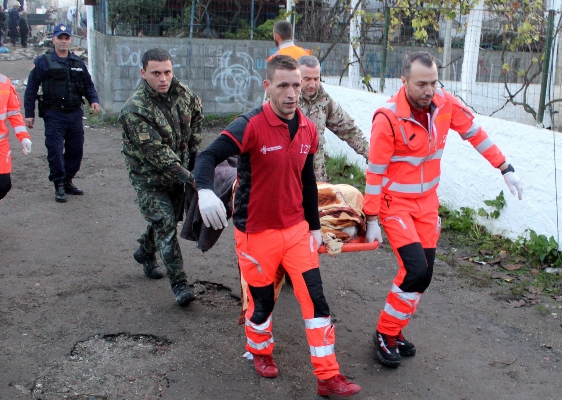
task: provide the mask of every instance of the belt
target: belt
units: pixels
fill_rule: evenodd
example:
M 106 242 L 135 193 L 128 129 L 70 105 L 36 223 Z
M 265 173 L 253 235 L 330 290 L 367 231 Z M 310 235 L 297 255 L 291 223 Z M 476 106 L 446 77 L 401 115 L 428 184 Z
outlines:
M 46 109 L 49 110 L 66 113 L 71 113 L 76 111 L 80 109 L 81 108 L 80 106 L 73 108 L 69 108 L 53 106 L 50 106 Z

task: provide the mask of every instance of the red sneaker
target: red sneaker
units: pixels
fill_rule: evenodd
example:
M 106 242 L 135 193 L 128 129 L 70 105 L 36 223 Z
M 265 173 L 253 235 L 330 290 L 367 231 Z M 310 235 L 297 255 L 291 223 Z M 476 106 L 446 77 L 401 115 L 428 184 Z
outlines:
M 261 355 L 253 354 L 254 366 L 258 374 L 264 377 L 269 378 L 274 378 L 278 376 L 278 369 L 274 360 L 271 355 Z
M 347 381 L 345 376 L 338 374 L 327 380 L 322 380 L 318 379 L 318 386 L 317 393 L 321 396 L 335 396 L 346 397 L 351 396 L 361 391 L 361 389 L 359 385 L 352 383 Z

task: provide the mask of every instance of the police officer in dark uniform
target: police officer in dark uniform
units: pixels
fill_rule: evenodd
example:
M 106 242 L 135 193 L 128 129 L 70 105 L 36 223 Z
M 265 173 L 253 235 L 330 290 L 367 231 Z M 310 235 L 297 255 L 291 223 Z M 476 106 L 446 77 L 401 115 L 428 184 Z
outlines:
M 72 181 L 80 166 L 83 154 L 84 132 L 82 121 L 83 113 L 82 107 L 84 103 L 83 96 L 87 99 L 96 115 L 100 110 L 98 96 L 90 75 L 84 63 L 80 58 L 69 51 L 72 36 L 70 28 L 63 24 L 58 24 L 54 29 L 53 44 L 56 49 L 36 58 L 34 62 L 35 66 L 30 73 L 24 98 L 25 120 L 27 128 L 33 128 L 35 116 L 35 102 L 38 98 L 38 90 L 41 85 L 43 95 L 39 97 L 39 114 L 44 120 L 47 152 L 50 171 L 49 180 L 54 182 L 56 202 L 66 202 L 66 194 L 77 195 L 82 195 L 83 191 L 75 186 Z

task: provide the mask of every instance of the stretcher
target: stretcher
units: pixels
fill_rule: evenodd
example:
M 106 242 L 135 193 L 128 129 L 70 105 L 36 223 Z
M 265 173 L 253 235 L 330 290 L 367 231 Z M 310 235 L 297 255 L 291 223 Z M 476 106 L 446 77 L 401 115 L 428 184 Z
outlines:
M 351 239 L 347 242 L 343 244 L 341 252 L 353 252 L 374 250 L 379 247 L 378 241 L 374 241 L 370 243 L 366 243 L 364 237 L 356 237 L 358 238 Z M 318 251 L 320 253 L 327 253 L 327 249 L 326 249 L 325 245 L 321 245 Z

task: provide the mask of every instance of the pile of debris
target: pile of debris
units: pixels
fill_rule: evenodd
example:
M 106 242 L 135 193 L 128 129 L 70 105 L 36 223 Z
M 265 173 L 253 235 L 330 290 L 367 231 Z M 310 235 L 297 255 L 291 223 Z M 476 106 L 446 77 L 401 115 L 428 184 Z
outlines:
M 44 36 L 41 31 L 40 33 L 29 40 L 27 48 L 22 48 L 19 43 L 13 46 L 7 42 L 4 47 L 0 47 L 0 61 L 12 61 L 24 59 L 35 59 L 38 55 L 43 54 L 50 49 L 54 49 L 54 45 L 52 41 L 52 35 Z M 80 57 L 87 63 L 87 50 L 79 46 L 72 46 L 69 48 L 71 52 Z

